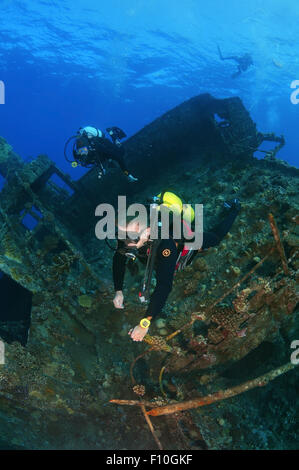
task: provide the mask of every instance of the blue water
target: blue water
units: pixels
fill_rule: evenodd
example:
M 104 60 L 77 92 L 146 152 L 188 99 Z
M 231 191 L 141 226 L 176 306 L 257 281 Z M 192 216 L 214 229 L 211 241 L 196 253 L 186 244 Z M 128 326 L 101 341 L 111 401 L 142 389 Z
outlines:
M 299 4 L 293 0 L 252 0 L 248 2 L 236 0 L 213 0 L 209 3 L 203 0 L 85 0 L 13 0 L 1 0 L 0 35 L 0 79 L 5 83 L 5 104 L 0 105 L 0 133 L 24 159 L 28 160 L 42 153 L 48 154 L 58 165 L 75 179 L 81 175 L 82 169 L 73 169 L 64 161 L 63 152 L 64 143 L 80 126 L 93 125 L 102 129 L 114 125 L 121 127 L 130 136 L 164 112 L 195 95 L 208 92 L 219 98 L 240 96 L 260 130 L 285 135 L 287 144 L 277 156 L 298 167 L 298 126 L 299 106 L 291 103 L 291 83 L 299 78 Z M 220 61 L 217 51 L 217 43 L 221 46 L 223 55 L 241 55 L 249 51 L 255 64 L 238 78 L 232 80 L 231 75 L 237 70 L 234 61 Z

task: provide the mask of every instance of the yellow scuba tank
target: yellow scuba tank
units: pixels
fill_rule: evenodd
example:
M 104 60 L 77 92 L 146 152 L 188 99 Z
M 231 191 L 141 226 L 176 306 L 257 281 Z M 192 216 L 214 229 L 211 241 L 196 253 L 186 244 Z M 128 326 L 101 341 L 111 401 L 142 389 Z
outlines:
M 179 215 L 183 212 L 183 220 L 190 224 L 193 222 L 195 216 L 194 213 L 194 209 L 189 204 L 184 206 L 182 199 L 172 192 L 166 191 L 159 194 L 156 198 L 161 203 L 159 204 L 171 209 L 175 213 Z

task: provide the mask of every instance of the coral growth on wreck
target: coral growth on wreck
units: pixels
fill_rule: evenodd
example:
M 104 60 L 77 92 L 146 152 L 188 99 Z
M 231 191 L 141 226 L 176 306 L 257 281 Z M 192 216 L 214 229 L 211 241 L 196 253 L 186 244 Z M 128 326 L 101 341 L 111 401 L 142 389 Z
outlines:
M 173 289 L 161 318 L 153 324 L 144 342 L 140 344 L 131 342 L 126 332 L 141 319 L 144 309 L 136 298 L 142 275 L 126 276 L 126 311 L 115 311 L 112 304 L 111 251 L 94 236 L 94 206 L 105 197 L 108 202 L 115 202 L 115 190 L 104 182 L 102 187 L 93 171 L 80 180 L 81 190 L 44 155 L 25 165 L 4 140 L 0 140 L 0 171 L 6 179 L 0 201 L 0 270 L 33 294 L 30 329 L 26 347 L 16 340 L 5 344 L 5 365 L 0 367 L 0 383 L 1 439 L 15 448 L 149 449 L 162 444 L 164 449 L 193 448 L 227 449 L 274 448 L 293 448 L 295 444 L 295 418 L 298 406 L 292 392 L 299 371 L 293 370 L 263 387 L 202 408 L 179 412 L 173 416 L 156 418 L 154 430 L 150 433 L 139 403 L 139 413 L 129 407 L 106 406 L 110 399 L 144 400 L 146 407 L 172 405 L 225 390 L 254 379 L 289 361 L 291 340 L 298 339 L 298 178 L 298 170 L 277 159 L 257 160 L 252 156 L 252 148 L 260 143 L 261 137 L 239 99 L 215 100 L 204 95 L 187 102 L 157 120 L 128 141 L 126 145 L 145 184 L 127 197 L 142 203 L 165 187 L 171 188 L 190 203 L 202 203 L 204 207 L 204 226 L 209 228 L 223 216 L 223 201 L 238 197 L 242 204 L 241 212 L 230 232 L 220 245 L 201 254 L 190 267 L 176 275 Z M 145 151 L 168 169 L 157 174 L 141 164 L 139 158 Z M 231 117 L 232 124 L 229 136 L 212 121 L 214 112 Z M 55 171 L 75 191 L 72 196 L 58 189 L 48 180 Z M 37 223 L 33 229 L 22 224 L 25 212 L 35 217 Z M 205 124 L 197 121 L 202 104 L 206 109 L 212 108 Z M 178 134 L 176 123 L 178 113 L 186 118 Z M 169 138 L 177 141 L 177 150 L 167 151 Z M 116 180 L 115 185 L 125 192 L 124 182 Z M 181 157 L 183 141 L 186 160 L 182 165 Z M 268 403 L 267 409 L 258 410 L 263 401 Z M 269 213 L 273 216 L 277 229 L 269 221 Z

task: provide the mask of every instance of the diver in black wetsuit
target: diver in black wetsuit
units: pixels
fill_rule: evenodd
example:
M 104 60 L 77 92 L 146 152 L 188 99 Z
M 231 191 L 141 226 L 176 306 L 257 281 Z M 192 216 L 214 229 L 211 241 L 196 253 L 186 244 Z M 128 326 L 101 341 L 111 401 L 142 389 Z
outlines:
M 246 71 L 253 63 L 252 57 L 247 53 L 244 55 L 240 57 L 237 56 L 223 57 L 219 46 L 217 46 L 220 59 L 223 60 L 232 60 L 236 61 L 238 65 L 238 70 L 230 77 L 234 78 L 238 77 L 241 73 Z
M 125 163 L 125 150 L 122 146 L 120 140 L 127 136 L 122 130 L 117 127 L 108 128 L 107 131 L 111 139 L 111 141 L 106 138 L 101 130 L 91 126 L 86 126 L 85 128 L 80 128 L 76 136 L 71 137 L 67 142 L 65 146 L 65 158 L 75 167 L 79 165 L 87 168 L 92 167 L 96 167 L 98 170 L 98 177 L 100 178 L 106 174 L 106 169 L 107 163 L 111 160 L 116 161 L 127 178 L 129 182 L 134 182 L 139 181 L 128 170 Z M 72 152 L 73 154 L 74 161 L 70 162 L 66 154 L 67 146 L 72 139 L 75 139 Z
M 141 341 L 147 332 L 151 320 L 161 312 L 172 289 L 174 275 L 178 265 L 179 256 L 182 251 L 183 247 L 172 238 L 165 240 L 158 240 L 158 245 L 155 257 L 156 287 L 150 298 L 145 318 L 142 319 L 139 325 L 129 332 L 131 338 L 135 341 Z M 133 245 L 137 257 L 143 262 L 148 253 L 149 227 L 143 231 L 137 243 L 130 241 L 122 241 L 118 240 L 118 248 L 115 253 L 113 259 L 113 276 L 115 291 L 115 296 L 113 302 L 115 307 L 119 309 L 124 308 L 123 286 L 127 259 L 126 254 L 126 250 L 130 251 Z M 193 252 L 187 264 L 191 263 L 198 252 L 218 245 L 226 235 L 230 229 L 241 207 L 239 201 L 235 200 L 224 204 L 228 210 L 226 218 L 214 227 L 211 231 L 203 233 L 203 241 L 202 248 Z M 134 231 L 139 232 L 139 227 L 130 226 L 130 231 Z

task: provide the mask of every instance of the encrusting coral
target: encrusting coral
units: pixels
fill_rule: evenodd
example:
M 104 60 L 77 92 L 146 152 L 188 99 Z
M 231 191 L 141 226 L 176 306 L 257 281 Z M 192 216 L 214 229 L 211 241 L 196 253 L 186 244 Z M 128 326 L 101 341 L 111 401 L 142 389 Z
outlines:
M 153 445 L 162 448 L 180 448 L 180 422 L 187 414 L 180 409 L 171 422 L 163 417 L 154 423 L 161 433 L 156 432 L 145 408 L 176 406 L 181 402 L 224 395 L 238 384 L 244 389 L 253 377 L 263 377 L 266 371 L 280 369 L 279 364 L 289 362 L 291 341 L 298 335 L 298 170 L 278 160 L 255 160 L 252 149 L 261 144 L 261 136 L 239 99 L 215 100 L 207 94 L 192 99 L 151 123 L 125 143 L 132 166 L 144 184 L 129 189 L 123 178 L 115 176 L 115 184 L 108 178 L 100 184 L 93 169 L 74 183 L 44 154 L 25 164 L 4 141 L 0 140 L 0 172 L 6 182 L 1 192 L 0 211 L 0 270 L 32 294 L 31 324 L 25 348 L 15 340 L 5 344 L 6 362 L 0 369 L 0 438 L 22 448 L 69 448 L 110 449 L 130 447 L 149 448 Z M 204 207 L 204 229 L 208 230 L 224 216 L 223 202 L 237 197 L 241 203 L 241 211 L 227 236 L 218 246 L 199 254 L 191 266 L 175 276 L 173 287 L 163 311 L 163 321 L 153 322 L 144 342 L 136 345 L 126 333 L 145 313 L 137 298 L 141 274 L 126 277 L 126 310 L 116 313 L 112 303 L 111 261 L 113 254 L 94 234 L 94 209 L 103 198 L 114 205 L 116 187 L 119 194 L 127 194 L 129 202 L 142 202 L 168 187 L 191 203 L 202 203 Z M 187 426 L 184 448 L 192 448 L 192 439 L 186 437 L 189 431 L 201 436 L 200 445 L 206 448 L 252 448 L 261 434 L 271 436 L 260 444 L 260 448 L 285 447 L 295 433 L 293 422 L 297 410 L 292 396 L 297 370 L 293 369 L 282 379 L 274 380 L 256 390 L 256 394 L 226 395 L 232 398 L 199 409 L 191 408 L 183 424 Z M 106 406 L 112 396 L 117 399 L 135 393 L 140 412 L 120 415 L 119 407 Z M 214 122 L 214 111 L 231 119 L 230 129 L 220 129 Z M 54 173 L 74 192 L 70 196 L 49 181 Z M 24 215 L 37 212 L 35 228 L 24 226 Z M 13 333 L 12 325 L 6 322 L 2 331 Z M 260 408 L 261 396 L 268 402 L 267 410 Z M 129 371 L 134 380 L 128 384 Z

